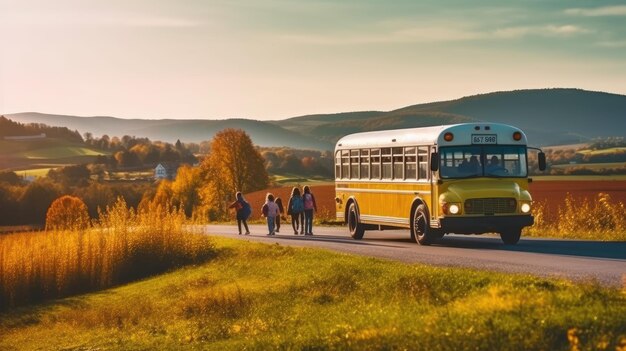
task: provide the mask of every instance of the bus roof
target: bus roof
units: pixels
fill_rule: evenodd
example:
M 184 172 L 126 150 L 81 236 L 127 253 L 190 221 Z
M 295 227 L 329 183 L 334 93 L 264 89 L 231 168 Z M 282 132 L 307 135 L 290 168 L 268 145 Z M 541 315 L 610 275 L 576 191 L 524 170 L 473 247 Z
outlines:
M 336 145 L 335 150 L 357 148 L 366 148 L 374 146 L 379 147 L 389 147 L 409 145 L 438 145 L 443 143 L 443 135 L 448 132 L 454 133 L 454 141 L 445 143 L 451 145 L 472 145 L 471 135 L 497 135 L 497 144 L 513 144 L 526 145 L 527 140 L 525 134 L 518 128 L 505 124 L 482 122 L 477 123 L 468 123 L 417 128 L 398 129 L 350 134 L 341 138 Z M 521 139 L 517 141 L 513 140 L 512 136 L 514 132 L 521 132 Z

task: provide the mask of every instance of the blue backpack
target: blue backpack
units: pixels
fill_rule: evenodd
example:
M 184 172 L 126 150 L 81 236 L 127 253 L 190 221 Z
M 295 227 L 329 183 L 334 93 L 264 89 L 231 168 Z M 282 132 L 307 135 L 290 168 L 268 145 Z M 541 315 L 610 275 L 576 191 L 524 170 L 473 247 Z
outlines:
M 252 213 L 252 209 L 250 205 L 247 201 L 243 201 L 243 205 L 242 210 L 244 218 L 248 219 L 250 217 Z
M 301 213 L 304 211 L 304 204 L 303 200 L 301 196 L 294 196 L 292 200 L 292 210 L 291 212 L 296 214 Z

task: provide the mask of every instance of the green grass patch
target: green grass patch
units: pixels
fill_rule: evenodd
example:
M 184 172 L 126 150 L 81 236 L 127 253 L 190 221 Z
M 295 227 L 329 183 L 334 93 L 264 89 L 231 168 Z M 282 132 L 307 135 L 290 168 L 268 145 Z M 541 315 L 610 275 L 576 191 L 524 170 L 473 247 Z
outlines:
M 579 150 L 576 152 L 585 155 L 591 155 L 595 156 L 602 155 L 611 155 L 626 152 L 626 147 L 614 147 L 612 148 L 603 149 L 595 150 L 586 149 L 584 150 Z
M 29 177 L 30 176 L 37 177 L 37 178 L 41 177 L 45 177 L 52 168 L 32 168 L 34 169 L 30 169 L 15 171 L 19 176 Z
M 317 177 L 319 176 L 307 177 L 302 175 L 292 174 L 272 174 L 271 177 L 272 182 L 283 185 L 287 186 L 302 185 L 307 184 L 320 185 L 334 183 L 334 182 L 331 178 Z
M 626 162 L 613 162 L 609 163 L 579 163 L 563 164 L 553 165 L 550 167 L 555 168 L 567 169 L 570 168 L 578 168 L 583 167 L 589 169 L 596 170 L 616 168 L 621 168 L 626 167 Z
M 19 156 L 33 160 L 52 160 L 56 159 L 80 156 L 93 156 L 104 155 L 106 154 L 85 147 L 79 146 L 56 146 L 56 147 L 37 149 L 30 150 L 26 151 L 20 153 Z
M 626 175 L 544 175 L 536 176 L 534 175 L 530 177 L 536 181 L 626 181 Z
M 573 348 L 614 350 L 626 333 L 626 292 L 602 287 L 595 283 L 575 284 L 568 281 L 463 269 L 413 265 L 317 250 L 261 244 L 223 238 L 214 238 L 219 257 L 210 262 L 101 292 L 62 300 L 49 304 L 15 310 L 0 316 L 0 349 L 163 349 L 264 350 L 273 349 L 326 350 L 563 350 Z

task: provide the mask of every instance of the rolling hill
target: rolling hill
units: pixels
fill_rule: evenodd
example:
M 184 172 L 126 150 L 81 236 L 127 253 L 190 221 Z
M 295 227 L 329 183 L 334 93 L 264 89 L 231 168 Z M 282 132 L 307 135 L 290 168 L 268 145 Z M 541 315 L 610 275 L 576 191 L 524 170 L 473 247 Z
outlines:
M 493 93 L 477 95 L 454 100 L 414 105 L 387 112 L 367 112 L 330 115 L 315 115 L 292 118 L 285 121 L 274 121 L 274 123 L 287 124 L 290 128 L 306 130 L 312 123 L 318 125 L 309 131 L 325 140 L 335 141 L 341 136 L 352 132 L 428 126 L 441 124 L 486 121 L 515 125 L 525 131 L 531 143 L 538 146 L 568 144 L 588 141 L 594 138 L 616 136 L 626 137 L 626 96 L 601 92 L 595 92 L 576 89 L 535 89 Z
M 477 121 L 497 122 L 515 125 L 526 131 L 531 144 L 541 146 L 584 142 L 597 137 L 626 136 L 626 96 L 614 94 L 573 89 L 536 89 L 482 94 L 453 100 L 414 105 L 386 112 L 380 111 L 364 111 L 300 116 L 283 120 L 263 121 L 244 119 L 204 120 L 157 120 L 123 119 L 111 117 L 83 117 L 56 115 L 29 112 L 5 115 L 13 120 L 23 123 L 33 122 L 64 126 L 82 133 L 89 132 L 97 136 L 103 135 L 118 136 L 128 135 L 172 142 L 178 139 L 187 142 L 197 142 L 211 139 L 215 133 L 225 128 L 240 128 L 246 130 L 256 144 L 263 146 L 284 146 L 301 149 L 316 149 L 329 150 L 340 137 L 355 132 L 437 125 Z
M 12 141 L 0 139 L 0 170 L 5 169 L 13 170 L 35 168 L 44 168 L 55 167 L 74 164 L 93 162 L 98 155 L 107 155 L 104 153 L 85 146 L 84 144 L 59 138 L 45 138 L 47 139 L 24 141 Z

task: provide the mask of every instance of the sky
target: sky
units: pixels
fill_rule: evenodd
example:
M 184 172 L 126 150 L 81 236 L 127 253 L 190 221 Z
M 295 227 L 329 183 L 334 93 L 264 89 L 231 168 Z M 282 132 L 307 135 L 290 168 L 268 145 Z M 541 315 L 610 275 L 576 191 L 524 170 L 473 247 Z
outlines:
M 521 89 L 566 87 L 626 94 L 626 1 L 489 0 L 461 1 L 377 0 L 75 0 L 0 0 L 0 113 L 35 112 L 88 116 L 113 116 L 123 118 L 225 119 L 232 118 L 275 120 L 309 114 L 372 110 L 387 111 L 414 104 L 454 99 L 474 94 Z

